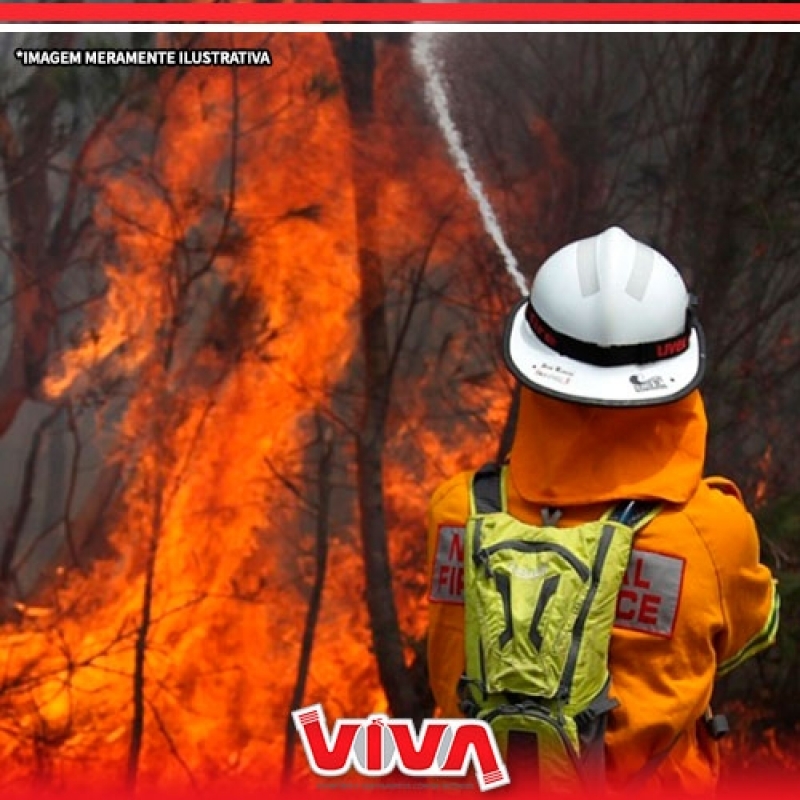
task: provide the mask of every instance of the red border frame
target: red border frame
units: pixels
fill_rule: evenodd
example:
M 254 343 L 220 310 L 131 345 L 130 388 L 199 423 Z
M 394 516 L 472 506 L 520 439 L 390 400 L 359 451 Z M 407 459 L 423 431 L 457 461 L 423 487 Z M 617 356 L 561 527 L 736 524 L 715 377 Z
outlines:
M 0 22 L 12 23 L 29 22 L 73 23 L 77 22 L 160 23 L 313 23 L 438 22 L 508 22 L 571 23 L 700 22 L 717 23 L 800 22 L 800 3 L 691 3 L 687 2 L 625 3 L 513 3 L 497 2 L 371 3 L 367 2 L 299 3 L 206 3 L 182 2 L 46 3 L 0 3 Z

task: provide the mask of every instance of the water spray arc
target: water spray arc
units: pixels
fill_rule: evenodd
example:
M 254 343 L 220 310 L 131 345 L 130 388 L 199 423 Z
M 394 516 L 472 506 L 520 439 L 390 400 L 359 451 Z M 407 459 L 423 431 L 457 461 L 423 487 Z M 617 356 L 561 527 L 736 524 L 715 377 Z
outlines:
M 506 270 L 517 286 L 522 296 L 527 296 L 528 290 L 526 279 L 519 269 L 515 257 L 506 242 L 499 222 L 483 187 L 473 168 L 451 113 L 446 89 L 435 48 L 434 34 L 414 33 L 412 37 L 411 52 L 413 61 L 423 77 L 427 99 L 433 110 L 438 124 L 446 141 L 452 159 L 463 177 L 468 188 L 476 203 L 485 228 L 495 243 L 503 259 Z

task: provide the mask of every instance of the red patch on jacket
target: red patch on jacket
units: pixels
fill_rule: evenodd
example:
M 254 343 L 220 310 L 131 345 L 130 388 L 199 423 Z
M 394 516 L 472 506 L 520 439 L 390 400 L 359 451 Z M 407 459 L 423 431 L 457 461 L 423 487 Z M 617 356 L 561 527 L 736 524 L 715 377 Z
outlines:
M 434 559 L 429 596 L 430 602 L 453 603 L 463 603 L 464 585 L 464 552 L 465 530 L 463 526 L 448 525 L 444 524 L 438 528 L 436 551 Z

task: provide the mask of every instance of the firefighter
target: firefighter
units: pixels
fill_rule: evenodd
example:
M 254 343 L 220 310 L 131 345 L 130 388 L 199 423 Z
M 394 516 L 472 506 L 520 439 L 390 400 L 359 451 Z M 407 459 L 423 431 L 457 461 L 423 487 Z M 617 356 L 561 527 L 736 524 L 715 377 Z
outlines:
M 699 388 L 705 365 L 704 337 L 692 300 L 678 271 L 664 256 L 616 227 L 565 246 L 544 262 L 529 293 L 508 319 L 504 347 L 505 363 L 520 385 L 519 411 L 507 465 L 506 500 L 510 515 L 539 526 L 545 517 L 563 527 L 597 519 L 615 503 L 626 500 L 658 502 L 661 512 L 637 533 L 618 595 L 608 657 L 612 696 L 619 704 L 610 712 L 605 736 L 606 778 L 610 788 L 623 791 L 632 787 L 691 794 L 712 790 L 719 778 L 718 738 L 723 721 L 709 712 L 715 681 L 773 642 L 778 627 L 778 594 L 770 571 L 759 562 L 759 534 L 736 486 L 724 477 L 703 477 L 707 422 Z M 464 669 L 463 540 L 473 473 L 460 473 L 436 489 L 428 509 L 429 625 L 428 651 L 430 683 L 441 717 L 462 716 L 457 688 Z

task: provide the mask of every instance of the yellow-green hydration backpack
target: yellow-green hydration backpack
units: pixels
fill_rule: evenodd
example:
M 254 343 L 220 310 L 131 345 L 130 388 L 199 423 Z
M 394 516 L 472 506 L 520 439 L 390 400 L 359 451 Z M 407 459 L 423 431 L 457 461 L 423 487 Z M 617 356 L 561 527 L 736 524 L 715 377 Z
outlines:
M 618 592 L 626 570 L 634 535 L 659 512 L 657 505 L 627 501 L 612 508 L 601 519 L 570 528 L 557 528 L 555 519 L 544 513 L 542 527 L 522 522 L 506 512 L 505 469 L 491 464 L 474 474 L 471 496 L 471 515 L 465 531 L 465 612 L 466 672 L 460 683 L 461 708 L 467 715 L 488 721 L 508 764 L 513 783 L 517 763 L 524 767 L 518 774 L 535 774 L 541 789 L 574 792 L 603 782 L 605 769 L 603 740 L 607 713 L 618 704 L 609 695 L 608 651 Z

